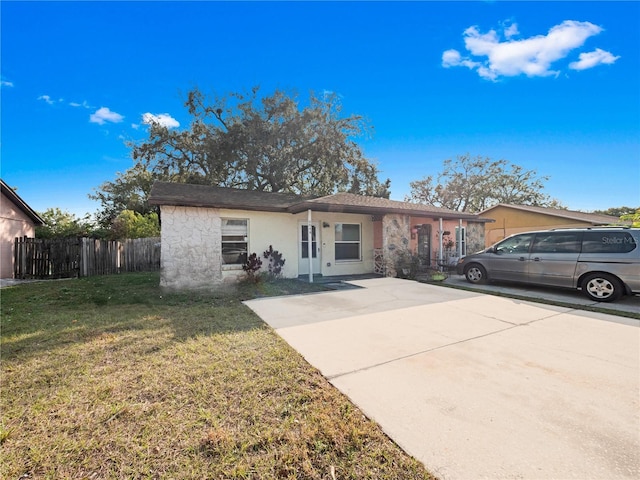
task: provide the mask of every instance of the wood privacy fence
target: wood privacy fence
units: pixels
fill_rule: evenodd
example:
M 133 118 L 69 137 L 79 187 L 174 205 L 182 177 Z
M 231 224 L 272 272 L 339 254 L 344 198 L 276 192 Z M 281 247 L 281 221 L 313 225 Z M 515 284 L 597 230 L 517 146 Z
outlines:
M 14 279 L 41 279 L 79 277 L 141 271 L 154 271 L 160 269 L 160 237 L 155 237 L 110 241 L 87 238 L 47 239 L 24 238 L 15 238 L 14 255 Z

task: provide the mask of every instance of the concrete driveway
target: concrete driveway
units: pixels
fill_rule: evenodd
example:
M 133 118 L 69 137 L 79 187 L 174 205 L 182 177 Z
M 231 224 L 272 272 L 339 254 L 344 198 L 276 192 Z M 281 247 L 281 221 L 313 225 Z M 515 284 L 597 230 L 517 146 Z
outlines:
M 407 452 L 423 462 L 429 471 L 443 479 L 595 479 L 640 478 L 640 321 L 631 319 L 527 302 L 397 279 L 383 278 L 350 282 L 363 288 L 316 294 L 253 300 L 245 303 L 355 403 Z

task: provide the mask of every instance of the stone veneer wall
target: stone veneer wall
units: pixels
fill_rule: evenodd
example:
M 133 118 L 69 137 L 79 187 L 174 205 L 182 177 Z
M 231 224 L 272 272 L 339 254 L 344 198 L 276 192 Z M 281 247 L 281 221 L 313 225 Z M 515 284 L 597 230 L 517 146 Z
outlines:
M 396 276 L 395 265 L 395 261 L 399 253 L 410 249 L 410 237 L 411 227 L 410 216 L 397 214 L 387 214 L 382 218 L 383 232 L 383 252 L 387 275 L 390 276 Z
M 468 221 L 466 227 L 467 251 L 466 249 L 468 255 L 479 251 L 485 248 L 485 223 L 474 222 Z
M 161 286 L 170 289 L 201 289 L 210 288 L 223 282 L 221 250 L 221 218 L 218 210 L 209 208 L 170 206 L 161 206 L 161 213 L 162 246 L 161 255 Z

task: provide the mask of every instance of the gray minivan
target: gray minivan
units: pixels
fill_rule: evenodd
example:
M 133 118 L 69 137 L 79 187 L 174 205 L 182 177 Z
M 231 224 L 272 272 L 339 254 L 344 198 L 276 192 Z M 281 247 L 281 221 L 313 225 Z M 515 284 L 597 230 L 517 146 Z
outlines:
M 623 227 L 596 227 L 580 229 L 556 229 L 515 234 L 478 253 L 462 257 L 457 264 L 457 273 L 465 276 L 470 283 L 480 283 L 490 280 L 510 281 L 580 289 L 591 299 L 603 302 L 614 301 L 624 294 L 640 293 L 640 229 Z

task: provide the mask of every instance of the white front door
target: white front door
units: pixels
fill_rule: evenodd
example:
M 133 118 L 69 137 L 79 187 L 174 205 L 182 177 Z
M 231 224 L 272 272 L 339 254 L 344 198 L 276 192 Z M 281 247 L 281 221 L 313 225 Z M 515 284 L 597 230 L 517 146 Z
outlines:
M 299 270 L 299 275 L 309 275 L 309 230 L 307 222 L 299 224 L 299 238 L 298 242 L 299 248 L 299 256 L 298 260 Z M 311 223 L 311 242 L 312 264 L 313 274 L 320 274 L 320 250 L 319 227 L 318 223 Z

